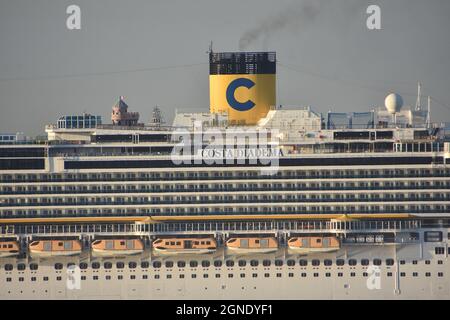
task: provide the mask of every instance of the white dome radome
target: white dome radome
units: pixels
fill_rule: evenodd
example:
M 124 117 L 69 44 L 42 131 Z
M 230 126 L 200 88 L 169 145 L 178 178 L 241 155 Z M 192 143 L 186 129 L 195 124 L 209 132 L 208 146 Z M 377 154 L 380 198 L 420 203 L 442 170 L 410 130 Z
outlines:
M 398 113 L 401 109 L 403 105 L 403 101 L 401 96 L 400 95 L 395 93 L 392 93 L 388 95 L 385 100 L 385 106 L 388 111 L 390 114 L 394 114 Z

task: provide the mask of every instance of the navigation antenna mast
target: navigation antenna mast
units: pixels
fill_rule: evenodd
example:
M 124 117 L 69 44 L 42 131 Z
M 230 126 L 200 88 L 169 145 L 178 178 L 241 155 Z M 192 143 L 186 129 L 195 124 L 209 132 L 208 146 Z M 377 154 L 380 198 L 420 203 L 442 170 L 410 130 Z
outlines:
M 417 111 L 421 110 L 421 87 L 422 87 L 420 82 L 418 82 L 418 88 L 417 99 L 415 109 Z
M 432 97 L 428 96 L 427 114 L 427 118 L 426 122 L 427 128 L 431 128 L 431 98 Z

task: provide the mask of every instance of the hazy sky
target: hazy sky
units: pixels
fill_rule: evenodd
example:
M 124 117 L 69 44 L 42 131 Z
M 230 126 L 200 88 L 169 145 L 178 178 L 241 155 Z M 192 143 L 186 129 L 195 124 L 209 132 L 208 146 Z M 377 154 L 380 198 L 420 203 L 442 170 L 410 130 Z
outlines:
M 0 132 L 23 131 L 28 135 L 42 134 L 45 123 L 53 123 L 60 115 L 86 112 L 102 115 L 105 123 L 110 122 L 111 107 L 122 94 L 132 110 L 140 112 L 142 121 L 148 122 L 153 105 L 160 105 L 167 119 L 172 120 L 174 111 L 208 111 L 209 107 L 207 51 L 210 39 L 214 41 L 214 51 L 235 51 L 241 49 L 252 51 L 271 50 L 278 52 L 278 104 L 293 106 L 309 105 L 319 112 L 336 111 L 365 111 L 382 104 L 388 91 L 401 92 L 407 105 L 415 105 L 416 81 L 421 80 L 425 94 L 429 94 L 448 108 L 433 102 L 432 119 L 450 122 L 450 1 L 446 0 L 276 0 L 176 0 L 0 0 Z M 381 6 L 381 31 L 371 31 L 366 28 L 366 10 L 369 3 Z M 66 25 L 66 7 L 72 4 L 81 6 L 81 30 L 67 30 Z M 145 69 L 138 72 L 118 72 Z

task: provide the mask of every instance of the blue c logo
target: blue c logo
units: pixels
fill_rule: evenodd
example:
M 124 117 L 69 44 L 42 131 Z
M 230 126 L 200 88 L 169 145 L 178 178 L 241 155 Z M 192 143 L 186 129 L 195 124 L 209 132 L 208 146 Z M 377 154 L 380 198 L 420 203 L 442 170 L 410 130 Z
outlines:
M 229 105 L 234 109 L 238 111 L 245 111 L 249 110 L 255 106 L 255 104 L 253 101 L 249 100 L 243 103 L 240 102 L 236 100 L 234 95 L 237 88 L 241 87 L 245 87 L 248 89 L 252 88 L 255 84 L 252 80 L 245 78 L 240 78 L 233 80 L 229 85 L 226 91 L 226 98 Z

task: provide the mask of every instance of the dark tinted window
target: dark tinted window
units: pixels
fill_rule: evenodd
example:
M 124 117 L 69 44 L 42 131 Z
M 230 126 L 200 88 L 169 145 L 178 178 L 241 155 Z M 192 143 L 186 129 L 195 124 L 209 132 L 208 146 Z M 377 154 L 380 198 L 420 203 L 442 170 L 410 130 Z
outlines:
M 206 260 L 202 261 L 202 267 L 205 268 L 209 267 L 210 266 L 210 262 Z
M 198 266 L 198 262 L 194 260 L 190 261 L 190 267 L 193 268 L 197 267 Z
M 229 267 L 233 267 L 234 265 L 234 261 L 230 260 L 227 260 L 226 262 L 226 266 Z

